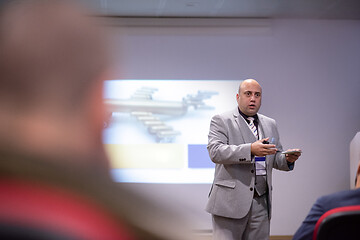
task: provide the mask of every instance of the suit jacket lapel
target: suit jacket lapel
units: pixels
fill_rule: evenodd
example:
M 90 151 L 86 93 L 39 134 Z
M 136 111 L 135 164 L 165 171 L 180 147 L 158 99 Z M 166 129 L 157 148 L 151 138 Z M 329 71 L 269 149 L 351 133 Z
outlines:
M 261 132 L 262 130 L 262 138 L 271 137 L 271 132 L 269 127 L 264 120 L 263 116 L 259 114 L 258 113 L 259 121 L 259 128 Z
M 249 128 L 246 122 L 240 114 L 238 110 L 238 108 L 236 108 L 233 113 L 234 119 L 238 127 L 244 142 L 245 143 L 251 143 L 256 141 L 257 140 L 254 135 Z
M 272 135 L 271 129 L 267 123 L 264 119 L 262 115 L 258 114 L 259 120 L 259 128 L 261 132 L 262 130 L 262 138 L 270 137 L 271 139 Z M 269 157 L 272 155 L 267 155 L 266 158 L 267 160 L 266 164 L 266 168 L 267 168 L 269 172 L 269 170 L 271 167 L 272 166 L 269 162 L 271 158 Z

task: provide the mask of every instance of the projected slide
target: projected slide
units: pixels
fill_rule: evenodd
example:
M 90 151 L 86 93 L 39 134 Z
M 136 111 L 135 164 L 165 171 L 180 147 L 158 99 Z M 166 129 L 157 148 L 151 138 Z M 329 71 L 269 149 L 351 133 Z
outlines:
M 213 179 L 214 165 L 209 158 L 206 146 L 211 117 L 216 114 L 232 109 L 237 105 L 235 97 L 240 80 L 235 81 L 173 80 L 107 80 L 105 84 L 104 101 L 108 111 L 108 115 L 103 134 L 103 141 L 112 164 L 112 173 L 115 181 L 124 182 L 163 183 L 211 183 Z

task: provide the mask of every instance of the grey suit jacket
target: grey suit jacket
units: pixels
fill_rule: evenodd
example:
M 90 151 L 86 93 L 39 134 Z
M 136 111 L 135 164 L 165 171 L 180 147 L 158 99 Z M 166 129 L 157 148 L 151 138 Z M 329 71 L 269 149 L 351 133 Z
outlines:
M 215 174 L 206 209 L 209 213 L 220 216 L 231 218 L 240 219 L 246 216 L 250 209 L 254 193 L 255 177 L 255 160 L 251 153 L 251 144 L 257 140 L 249 128 L 246 122 L 239 113 L 238 108 L 237 109 L 213 117 L 211 121 L 207 147 L 211 160 L 216 164 L 215 169 Z M 264 137 L 275 138 L 276 147 L 278 150 L 276 154 L 266 156 L 267 181 L 269 192 L 269 219 L 271 216 L 272 177 L 272 168 L 286 171 L 290 170 L 285 158 L 284 154 L 281 154 L 282 148 L 275 120 L 258 113 L 259 121 L 259 129 Z

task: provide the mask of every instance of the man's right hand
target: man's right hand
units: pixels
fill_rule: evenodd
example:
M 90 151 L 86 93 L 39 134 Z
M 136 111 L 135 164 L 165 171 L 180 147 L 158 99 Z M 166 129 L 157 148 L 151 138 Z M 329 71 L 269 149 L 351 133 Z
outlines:
M 275 147 L 277 146 L 273 144 L 264 144 L 263 141 L 267 141 L 269 140 L 269 136 L 268 138 L 261 139 L 251 144 L 251 154 L 257 156 L 263 156 L 275 154 L 277 150 Z

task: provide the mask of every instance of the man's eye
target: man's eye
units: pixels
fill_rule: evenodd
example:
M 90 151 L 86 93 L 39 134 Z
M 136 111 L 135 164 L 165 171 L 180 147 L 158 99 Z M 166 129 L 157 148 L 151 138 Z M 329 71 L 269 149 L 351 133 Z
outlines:
M 259 93 L 255 93 L 256 98 L 257 97 L 260 97 L 262 95 Z
M 251 93 L 249 92 L 244 93 L 247 95 L 245 96 L 251 96 Z

